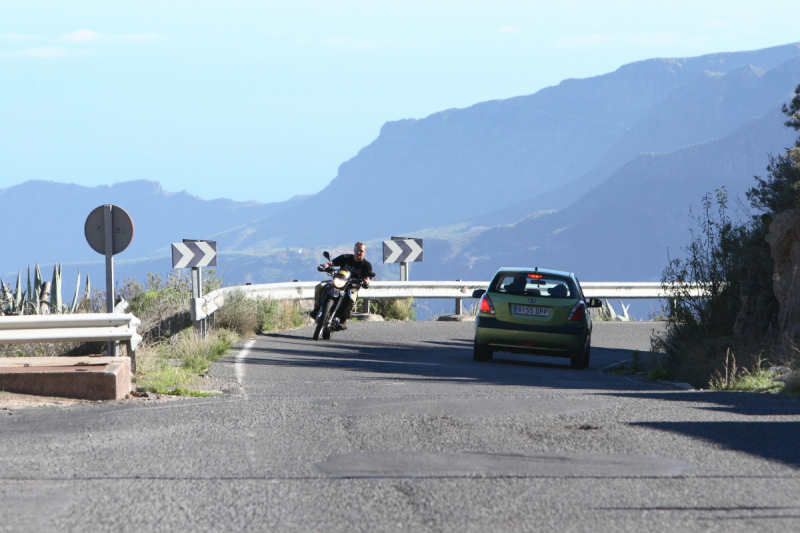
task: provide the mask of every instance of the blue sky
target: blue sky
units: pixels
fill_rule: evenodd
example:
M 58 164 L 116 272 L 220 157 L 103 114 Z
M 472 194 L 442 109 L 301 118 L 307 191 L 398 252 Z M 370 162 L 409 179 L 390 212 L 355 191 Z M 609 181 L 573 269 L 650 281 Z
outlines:
M 628 62 L 655 57 L 682 57 L 717 52 L 755 49 L 800 41 L 800 13 L 796 1 L 584 2 L 427 1 L 423 2 L 335 1 L 254 2 L 236 1 L 0 1 L 0 189 L 32 179 L 97 185 L 137 179 L 160 181 L 168 191 L 185 190 L 206 199 L 222 197 L 267 202 L 320 191 L 336 176 L 338 166 L 375 139 L 383 122 L 407 118 L 421 118 L 439 110 L 531 93 L 567 78 L 587 77 L 609 72 Z

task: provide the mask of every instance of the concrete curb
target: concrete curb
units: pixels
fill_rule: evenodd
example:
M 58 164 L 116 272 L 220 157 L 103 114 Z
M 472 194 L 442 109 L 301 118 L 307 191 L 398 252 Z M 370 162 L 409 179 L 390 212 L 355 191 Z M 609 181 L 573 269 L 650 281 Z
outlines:
M 25 358 L 14 358 L 16 363 L 21 363 L 23 359 L 28 366 L 17 364 L 13 366 L 0 366 L 0 390 L 25 394 L 93 400 L 120 400 L 130 394 L 131 384 L 130 357 L 102 358 L 109 360 L 96 363 L 87 361 L 86 358 L 58 358 L 66 361 L 53 364 L 51 358 Z M 70 365 L 68 359 L 80 359 Z M 51 364 L 43 367 L 41 363 Z

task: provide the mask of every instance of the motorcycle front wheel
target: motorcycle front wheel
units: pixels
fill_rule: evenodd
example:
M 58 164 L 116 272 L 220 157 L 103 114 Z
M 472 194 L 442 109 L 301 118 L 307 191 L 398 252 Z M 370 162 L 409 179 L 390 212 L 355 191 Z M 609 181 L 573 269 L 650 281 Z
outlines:
M 334 303 L 332 299 L 326 299 L 320 318 L 316 326 L 313 337 L 314 340 L 319 340 L 320 334 L 323 330 L 329 319 Z M 327 330 L 323 336 L 324 339 L 331 337 Z

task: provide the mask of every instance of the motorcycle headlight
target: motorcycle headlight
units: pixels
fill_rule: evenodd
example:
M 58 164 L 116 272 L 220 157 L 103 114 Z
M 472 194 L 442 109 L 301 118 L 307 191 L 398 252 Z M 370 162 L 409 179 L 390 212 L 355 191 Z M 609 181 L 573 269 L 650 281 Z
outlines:
M 333 284 L 334 288 L 338 289 L 342 289 L 346 284 L 346 280 L 343 279 L 338 277 L 334 277 L 333 280 Z

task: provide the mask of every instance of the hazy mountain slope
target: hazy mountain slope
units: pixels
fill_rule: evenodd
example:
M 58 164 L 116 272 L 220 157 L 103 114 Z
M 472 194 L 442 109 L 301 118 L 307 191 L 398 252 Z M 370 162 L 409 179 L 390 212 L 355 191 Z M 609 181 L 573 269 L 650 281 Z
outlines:
M 595 185 L 605 179 L 623 163 L 643 152 L 670 152 L 691 144 L 720 138 L 734 131 L 746 122 L 787 101 L 800 79 L 800 55 L 767 70 L 749 65 L 736 68 L 725 74 L 706 71 L 690 82 L 680 87 L 653 108 L 626 132 L 602 157 L 596 167 L 577 181 L 585 186 Z
M 501 266 L 531 265 L 575 271 L 583 280 L 656 280 L 667 262 L 668 248 L 675 256 L 688 241 L 690 228 L 697 230 L 697 225 L 689 216 L 689 204 L 698 212 L 703 194 L 725 186 L 731 198 L 730 206 L 735 206 L 734 196 L 744 197 L 744 192 L 754 185 L 753 175 L 765 175 L 769 153 L 777 153 L 794 143 L 794 133 L 783 126 L 784 117 L 777 107 L 762 118 L 753 120 L 725 138 L 684 148 L 669 154 L 641 155 L 625 165 L 599 186 L 589 191 L 571 206 L 557 213 L 511 226 L 487 230 L 475 238 L 459 256 L 437 265 L 431 262 L 429 276 L 449 278 L 455 273 L 464 278 L 485 279 Z
M 238 242 L 237 249 L 261 249 L 276 246 L 295 246 L 381 237 L 454 222 L 505 208 L 525 198 L 539 197 L 531 202 L 533 211 L 563 207 L 564 195 L 548 198 L 546 194 L 592 171 L 609 151 L 652 111 L 655 120 L 688 99 L 702 109 L 702 97 L 694 97 L 692 91 L 680 93 L 680 87 L 694 80 L 705 87 L 702 95 L 718 95 L 729 85 L 738 96 L 761 73 L 800 55 L 800 48 L 795 44 L 752 52 L 725 53 L 685 59 L 654 59 L 625 65 L 611 74 L 579 80 L 571 79 L 528 96 L 480 103 L 468 108 L 443 111 L 421 120 L 402 120 L 385 124 L 376 140 L 340 166 L 338 175 L 325 190 L 304 202 L 302 208 L 271 217 L 248 229 L 247 236 L 231 232 L 225 237 Z M 647 134 L 671 136 L 668 140 L 639 144 L 675 147 L 684 142 L 699 142 L 727 133 L 724 124 L 748 119 L 763 113 L 763 105 L 747 105 L 738 116 L 726 118 L 721 127 L 699 129 L 697 135 L 676 135 L 675 128 Z M 318 215 L 359 205 L 345 217 L 351 224 L 321 225 L 316 222 Z M 613 159 L 612 170 L 643 149 L 637 144 Z M 741 73 L 721 82 L 703 72 L 729 73 L 742 66 Z M 675 95 L 675 101 L 659 112 L 655 107 Z M 369 224 L 357 224 L 356 220 L 368 220 Z M 753 104 L 743 93 L 741 100 Z M 769 83 L 757 80 L 758 87 Z
M 267 204 L 255 202 L 242 203 L 223 199 L 206 201 L 185 192 L 169 193 L 155 182 L 141 180 L 121 183 L 110 186 L 91 187 L 42 181 L 32 181 L 0 190 L 0 203 L 7 226 L 0 236 L 0 275 L 25 267 L 28 263 L 61 261 L 65 262 L 92 261 L 102 257 L 90 249 L 84 238 L 84 225 L 86 217 L 97 206 L 110 203 L 123 207 L 133 218 L 135 231 L 133 242 L 120 258 L 139 258 L 169 253 L 169 244 L 185 238 L 209 238 L 223 230 L 251 223 L 302 201 L 300 197 L 286 202 Z

